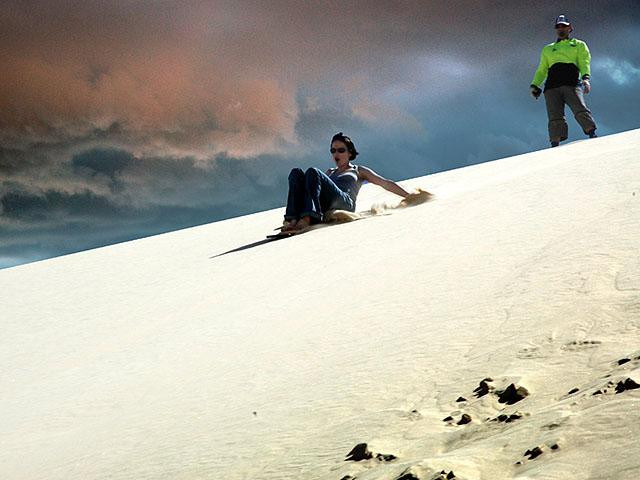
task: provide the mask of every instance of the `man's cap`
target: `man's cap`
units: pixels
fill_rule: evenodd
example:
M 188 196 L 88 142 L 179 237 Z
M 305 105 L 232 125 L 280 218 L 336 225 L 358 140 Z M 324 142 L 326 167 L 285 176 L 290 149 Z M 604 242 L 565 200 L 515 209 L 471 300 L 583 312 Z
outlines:
M 561 25 L 571 25 L 570 21 L 569 20 L 566 16 L 567 15 L 560 15 L 556 18 L 555 25 L 563 24 Z

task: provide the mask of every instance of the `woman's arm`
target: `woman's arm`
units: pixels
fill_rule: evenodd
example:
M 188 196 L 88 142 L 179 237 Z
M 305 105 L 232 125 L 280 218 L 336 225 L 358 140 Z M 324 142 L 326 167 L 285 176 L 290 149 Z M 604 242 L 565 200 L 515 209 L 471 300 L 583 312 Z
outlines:
M 387 190 L 404 198 L 410 194 L 396 183 L 383 177 L 382 177 L 369 168 L 362 166 L 358 166 L 358 173 L 361 179 L 368 181 L 372 183 L 380 186 Z

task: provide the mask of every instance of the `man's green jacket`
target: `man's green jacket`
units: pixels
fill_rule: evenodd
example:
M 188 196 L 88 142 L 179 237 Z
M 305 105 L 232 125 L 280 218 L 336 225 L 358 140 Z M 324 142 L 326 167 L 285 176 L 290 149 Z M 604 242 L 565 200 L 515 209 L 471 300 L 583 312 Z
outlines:
M 563 85 L 574 86 L 579 85 L 581 79 L 588 79 L 590 76 L 590 53 L 586 43 L 580 40 L 572 38 L 560 40 L 545 46 L 542 50 L 540 59 L 540 63 L 535 73 L 532 84 L 539 88 L 546 77 L 545 90 Z

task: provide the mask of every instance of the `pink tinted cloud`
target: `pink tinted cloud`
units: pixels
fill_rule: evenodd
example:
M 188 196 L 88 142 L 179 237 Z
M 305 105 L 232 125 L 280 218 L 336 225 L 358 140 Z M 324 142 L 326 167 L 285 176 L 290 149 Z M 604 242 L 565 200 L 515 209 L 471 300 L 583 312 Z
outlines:
M 249 2 L 193 1 L 189 2 L 101 1 L 72 2 L 68 1 L 34 2 L 9 0 L 0 7 L 0 29 L 8 33 L 2 47 L 0 99 L 0 140 L 10 145 L 38 142 L 69 142 L 82 148 L 94 141 L 95 132 L 113 128 L 108 141 L 139 155 L 170 155 L 209 158 L 223 151 L 235 157 L 277 152 L 283 144 L 296 143 L 297 91 L 301 85 L 325 91 L 324 98 L 339 99 L 352 115 L 373 124 L 392 116 L 414 123 L 387 95 L 390 85 L 401 83 L 409 96 L 424 93 L 424 84 L 403 80 L 412 73 L 406 69 L 409 60 L 447 42 L 443 37 L 459 28 L 458 24 L 474 12 L 465 9 L 465 17 L 450 14 L 461 8 L 417 1 L 337 4 L 326 2 Z M 348 88 L 353 79 L 367 78 L 355 88 Z M 444 15 L 449 19 L 445 24 L 436 20 Z
M 295 91 L 285 80 L 267 72 L 263 75 L 248 75 L 232 49 L 219 44 L 204 44 L 207 36 L 181 30 L 185 15 L 177 15 L 172 21 L 144 17 L 123 19 L 124 26 L 107 17 L 103 25 L 95 17 L 102 12 L 68 15 L 60 25 L 43 17 L 38 25 L 19 12 L 13 14 L 14 22 L 23 21 L 35 34 L 30 36 L 18 28 L 9 29 L 9 39 L 2 52 L 0 99 L 0 137 L 5 145 L 39 142 L 69 142 L 90 138 L 95 130 L 117 125 L 122 133 L 116 142 L 138 154 L 189 155 L 207 158 L 223 151 L 236 157 L 276 151 L 281 141 L 293 141 L 296 116 Z

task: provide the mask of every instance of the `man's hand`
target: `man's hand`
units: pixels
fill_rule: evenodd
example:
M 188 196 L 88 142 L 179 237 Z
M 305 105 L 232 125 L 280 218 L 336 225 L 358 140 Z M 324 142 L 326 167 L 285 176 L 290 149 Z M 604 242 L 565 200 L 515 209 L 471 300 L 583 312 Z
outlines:
M 588 94 L 590 91 L 590 83 L 588 79 L 583 79 L 582 82 L 582 87 L 585 94 Z
M 538 87 L 535 85 L 531 85 L 530 88 L 530 92 L 534 99 L 538 99 L 542 92 L 542 90 Z

